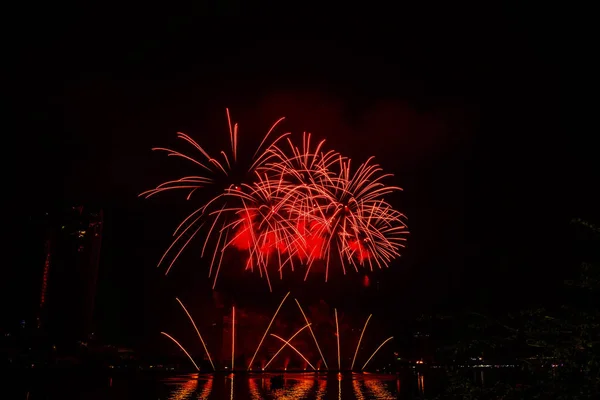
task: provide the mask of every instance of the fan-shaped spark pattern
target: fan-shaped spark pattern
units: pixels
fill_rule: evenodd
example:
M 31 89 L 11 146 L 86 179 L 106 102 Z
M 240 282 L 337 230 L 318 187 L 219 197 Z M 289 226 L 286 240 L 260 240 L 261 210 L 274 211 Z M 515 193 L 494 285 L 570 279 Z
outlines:
M 201 173 L 165 182 L 140 195 L 147 198 L 166 191 L 178 189 L 186 191 L 188 201 L 198 189 L 208 189 L 209 195 L 174 231 L 175 238 L 159 262 L 159 266 L 170 259 L 167 274 L 176 260 L 202 228 L 206 229 L 201 255 L 211 248 L 209 278 L 215 271 L 213 287 L 216 283 L 225 251 L 231 247 L 247 254 L 245 269 L 258 271 L 271 284 L 268 268 L 274 265 L 281 279 L 287 266 L 292 272 L 298 264 L 305 267 L 305 280 L 316 260 L 324 265 L 326 282 L 331 262 L 336 259 L 345 275 L 347 266 L 377 268 L 387 267 L 392 260 L 399 256 L 408 232 L 404 215 L 391 207 L 383 197 L 401 188 L 386 185 L 382 182 L 392 175 L 383 173 L 382 168 L 370 158 L 353 171 L 351 160 L 332 150 L 324 151 L 324 139 L 313 146 L 310 133 L 303 134 L 301 146 L 295 145 L 287 132 L 269 141 L 271 134 L 283 119 L 276 121 L 264 137 L 251 160 L 244 164 L 238 156 L 238 123 L 232 123 L 227 109 L 231 148 L 231 152 L 221 151 L 217 157 L 213 157 L 187 134 L 178 133 L 178 137 L 194 148 L 200 155 L 196 158 L 168 148 L 154 148 L 173 156 L 191 162 Z

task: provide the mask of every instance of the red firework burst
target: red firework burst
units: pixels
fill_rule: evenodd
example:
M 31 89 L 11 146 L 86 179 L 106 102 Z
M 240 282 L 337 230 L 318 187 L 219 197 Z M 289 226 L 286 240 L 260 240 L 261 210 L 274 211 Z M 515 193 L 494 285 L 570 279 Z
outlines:
M 212 185 L 219 188 L 213 196 L 188 216 L 175 231 L 175 239 L 160 260 L 159 266 L 171 252 L 177 251 L 166 271 L 167 273 L 181 253 L 203 226 L 208 230 L 202 249 L 202 257 L 209 243 L 214 243 L 209 273 L 210 277 L 216 265 L 213 288 L 217 280 L 224 251 L 232 247 L 247 253 L 246 269 L 258 268 L 259 273 L 265 276 L 271 288 L 268 266 L 276 263 L 280 278 L 286 265 L 294 271 L 294 262 L 306 265 L 305 280 L 314 262 L 324 260 L 327 281 L 330 262 L 334 256 L 340 261 L 344 274 L 346 265 L 383 268 L 398 256 L 407 232 L 403 214 L 395 210 L 384 200 L 383 196 L 401 188 L 385 185 L 382 181 L 391 174 L 384 174 L 379 166 L 372 163 L 372 156 L 352 173 L 350 160 L 333 151 L 323 151 L 324 141 L 311 148 L 311 134 L 304 134 L 299 148 L 287 137 L 288 149 L 283 149 L 276 144 L 289 134 L 281 135 L 265 146 L 271 133 L 283 117 L 274 124 L 260 144 L 249 166 L 244 169 L 243 179 L 247 180 L 241 183 L 237 159 L 238 124 L 232 125 L 227 111 L 231 145 L 231 156 L 221 150 L 220 160 L 213 158 L 188 135 L 179 133 L 178 137 L 186 141 L 199 151 L 202 156 L 201 161 L 173 150 L 158 147 L 172 156 L 183 158 L 193 163 L 203 171 L 202 175 L 185 177 L 164 183 L 142 194 L 148 197 L 170 189 L 183 189 L 188 191 L 187 200 L 199 188 Z
M 139 195 L 148 198 L 156 194 L 169 190 L 182 189 L 188 192 L 186 199 L 189 200 L 197 190 L 204 187 L 211 186 L 217 189 L 212 197 L 197 208 L 182 221 L 173 234 L 175 238 L 158 263 L 158 267 L 171 255 L 171 261 L 165 272 L 167 274 L 183 251 L 204 226 L 208 226 L 208 232 L 203 243 L 201 257 L 205 254 L 208 244 L 212 240 L 214 244 L 209 273 L 210 278 L 215 268 L 213 288 L 217 280 L 224 251 L 231 233 L 229 229 L 222 229 L 222 226 L 231 226 L 231 221 L 238 217 L 234 214 L 229 213 L 228 200 L 235 199 L 230 194 L 241 190 L 241 184 L 240 180 L 256 171 L 258 166 L 268 161 L 272 156 L 272 152 L 267 150 L 290 133 L 281 135 L 265 146 L 271 134 L 284 117 L 277 120 L 271 127 L 261 142 L 249 163 L 244 165 L 238 163 L 238 123 L 232 125 L 229 110 L 226 109 L 230 137 L 231 149 L 228 157 L 227 151 L 220 151 L 218 158 L 213 157 L 188 135 L 180 132 L 177 136 L 190 144 L 199 152 L 202 158 L 198 159 L 178 151 L 165 148 L 154 148 L 153 150 L 166 151 L 168 155 L 185 159 L 200 168 L 202 175 L 188 176 L 162 183 L 155 188 L 144 192 Z

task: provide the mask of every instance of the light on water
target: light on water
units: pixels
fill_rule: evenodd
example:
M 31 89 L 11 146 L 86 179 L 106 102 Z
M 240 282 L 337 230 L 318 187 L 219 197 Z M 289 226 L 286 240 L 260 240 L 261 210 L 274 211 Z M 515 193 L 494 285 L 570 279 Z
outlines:
M 16 398 L 32 400 L 74 399 L 91 398 L 98 400 L 147 399 L 158 400 L 217 400 L 226 399 L 235 400 L 307 399 L 326 400 L 335 399 L 362 400 L 413 399 L 436 396 L 444 391 L 445 375 L 443 371 L 415 371 L 403 370 L 397 376 L 372 373 L 295 372 L 217 373 L 168 374 L 160 372 L 137 372 L 133 371 L 108 374 L 79 371 L 40 371 L 34 374 L 23 374 L 10 380 L 15 387 L 19 387 L 22 394 Z M 482 386 L 484 379 L 489 386 L 499 380 L 506 381 L 510 376 L 498 375 L 501 371 L 466 371 L 465 377 L 472 380 L 473 384 Z
M 185 375 L 167 379 L 165 385 L 169 400 L 200 399 L 213 399 L 226 398 L 244 400 L 279 399 L 285 400 L 308 399 L 329 399 L 333 398 L 344 399 L 371 400 L 398 399 L 399 379 L 393 376 L 365 376 L 361 374 L 346 375 L 336 374 L 293 373 L 281 375 L 273 374 L 239 375 L 231 374 L 224 376 L 218 376 L 197 374 Z M 422 387 L 423 377 L 419 376 L 419 389 Z

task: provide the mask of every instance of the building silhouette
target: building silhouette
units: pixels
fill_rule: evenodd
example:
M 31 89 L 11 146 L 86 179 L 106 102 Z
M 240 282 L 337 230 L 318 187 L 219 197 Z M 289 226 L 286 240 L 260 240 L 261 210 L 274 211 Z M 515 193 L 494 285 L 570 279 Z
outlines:
M 43 330 L 57 343 L 74 343 L 87 340 L 94 332 L 94 313 L 100 254 L 102 238 L 103 214 L 102 210 L 93 210 L 80 206 L 47 213 L 41 223 L 44 253 L 40 277 L 39 302 L 37 317 L 38 328 Z

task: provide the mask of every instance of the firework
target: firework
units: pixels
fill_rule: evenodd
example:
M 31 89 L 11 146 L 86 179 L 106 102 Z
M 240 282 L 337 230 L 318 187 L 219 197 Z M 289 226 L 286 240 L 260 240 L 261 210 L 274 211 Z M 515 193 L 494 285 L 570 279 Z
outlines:
M 287 341 L 282 339 L 284 343 L 280 348 L 265 365 L 262 369 L 266 369 L 268 366 L 286 346 L 286 345 L 290 345 L 291 340 L 292 340 L 305 329 L 311 325 L 309 323 L 294 333 Z M 270 335 L 274 336 L 279 337 L 277 336 L 272 334 Z
M 201 155 L 198 159 L 172 149 L 156 148 L 171 156 L 182 158 L 198 167 L 202 173 L 165 182 L 140 195 L 149 197 L 162 192 L 175 189 L 187 191 L 188 201 L 199 188 L 213 187 L 210 198 L 201 204 L 178 226 L 174 233 L 175 238 L 158 263 L 160 267 L 169 257 L 171 261 L 165 271 L 166 275 L 182 252 L 203 227 L 207 230 L 201 252 L 201 257 L 213 245 L 209 273 L 215 287 L 225 251 L 231 248 L 247 253 L 245 269 L 253 271 L 255 267 L 271 289 L 270 268 L 275 265 L 281 279 L 286 265 L 294 272 L 296 263 L 305 266 L 305 281 L 315 261 L 325 263 L 325 280 L 327 281 L 332 260 L 338 260 L 345 275 L 347 265 L 366 267 L 370 269 L 387 267 L 392 260 L 400 256 L 399 251 L 404 245 L 407 232 L 404 215 L 393 209 L 383 197 L 401 188 L 382 183 L 392 175 L 383 173 L 382 168 L 372 162 L 373 156 L 353 171 L 350 160 L 332 150 L 324 150 L 324 139 L 313 146 L 311 133 L 303 133 L 301 146 L 296 146 L 287 133 L 269 140 L 271 134 L 282 119 L 275 122 L 259 145 L 250 162 L 244 163 L 238 161 L 238 124 L 232 124 L 228 109 L 227 112 L 231 149 L 230 154 L 222 150 L 217 158 L 213 157 L 188 135 L 178 132 L 178 137 L 193 147 Z M 287 147 L 278 145 L 287 142 Z
M 257 172 L 257 182 L 251 185 L 245 184 L 242 190 L 228 192 L 228 196 L 237 198 L 236 205 L 226 210 L 237 216 L 229 225 L 223 226 L 225 230 L 233 232 L 231 239 L 224 244 L 224 250 L 232 246 L 240 250 L 248 251 L 248 258 L 246 262 L 246 269 L 252 270 L 256 265 L 260 274 L 264 274 L 270 289 L 271 285 L 267 267 L 270 260 L 276 260 L 280 277 L 282 277 L 283 266 L 293 262 L 288 250 L 293 244 L 297 235 L 296 227 L 290 222 L 285 200 L 283 198 L 287 193 L 281 181 L 271 182 L 267 176 L 260 176 Z
M 296 352 L 306 363 L 314 370 L 315 370 L 314 366 L 310 363 L 306 357 L 295 347 L 291 345 L 290 340 L 286 340 L 279 336 L 275 334 L 270 335 L 278 339 L 283 342 L 284 342 L 284 346 L 286 345 L 288 346 Z
M 288 292 L 284 297 L 275 312 L 269 324 L 266 329 L 253 356 L 248 366 L 248 370 L 250 370 L 252 366 L 252 364 L 261 346 L 266 336 L 282 306 L 288 296 L 289 296 L 290 292 Z
M 203 256 L 209 242 L 213 237 L 212 233 L 216 230 L 218 234 L 213 253 L 209 274 L 209 278 L 216 262 L 216 269 L 213 287 L 216 283 L 222 259 L 222 254 L 229 236 L 229 231 L 221 226 L 229 226 L 230 220 L 232 216 L 227 213 L 227 199 L 236 198 L 226 194 L 241 190 L 239 181 L 256 170 L 257 166 L 262 164 L 272 157 L 272 153 L 263 150 L 268 139 L 275 128 L 284 118 L 277 120 L 271 127 L 261 142 L 248 165 L 239 165 L 238 160 L 238 123 L 232 125 L 229 110 L 226 109 L 230 137 L 231 149 L 229 157 L 225 151 L 221 151 L 218 158 L 213 157 L 187 134 L 179 132 L 177 136 L 195 148 L 201 155 L 200 160 L 180 152 L 166 148 L 154 148 L 153 150 L 164 151 L 170 156 L 180 157 L 200 168 L 202 175 L 187 176 L 162 183 L 155 188 L 141 193 L 140 196 L 150 197 L 168 190 L 182 190 L 187 191 L 187 201 L 199 189 L 209 186 L 214 186 L 217 190 L 212 197 L 198 207 L 182 221 L 173 234 L 175 238 L 160 260 L 157 266 L 160 266 L 173 249 L 179 248 L 168 267 L 165 274 L 169 272 L 174 263 L 190 242 L 197 234 L 207 221 L 211 220 L 209 230 L 203 245 L 201 255 Z M 286 133 L 273 140 L 267 148 L 274 145 L 288 134 Z
M 366 366 L 379 350 L 389 341 L 393 339 L 393 337 L 389 337 L 379 345 L 380 346 L 376 349 L 365 363 L 361 369 L 363 371 Z
M 193 364 L 197 371 L 199 371 L 199 368 L 189 353 L 185 349 L 178 341 L 168 334 L 164 332 L 159 332 L 162 334 L 167 337 L 175 343 L 187 356 Z
M 299 310 L 306 324 L 299 329 L 290 337 L 287 340 L 274 333 L 269 332 L 285 301 L 290 293 L 287 293 L 284 297 L 275 311 L 266 329 L 248 366 L 249 371 L 267 335 L 269 334 L 283 343 L 280 347 L 264 366 L 261 370 L 266 370 L 280 353 L 288 346 L 297 353 L 314 370 L 315 368 L 301 352 L 294 346 L 291 343 L 301 332 L 308 328 L 325 367 L 328 369 L 326 360 L 307 316 L 297 300 L 295 300 Z M 231 321 L 232 325 L 231 336 L 231 371 L 235 371 L 235 336 L 240 334 L 236 330 L 236 312 L 235 307 L 232 307 L 231 314 Z M 337 344 L 337 353 L 338 367 L 337 371 L 341 371 L 341 356 L 340 327 L 337 309 L 334 308 L 335 335 Z M 200 334 L 196 324 L 191 315 L 180 300 L 176 299 L 190 320 L 203 346 L 213 370 L 215 369 L 212 359 L 209 353 L 205 342 Z M 373 315 L 369 315 L 360 334 L 350 369 L 354 371 L 354 366 L 366 328 L 372 316 Z M 167 337 L 179 347 L 186 355 L 190 359 L 196 370 L 200 370 L 190 353 L 175 338 L 164 332 L 159 332 L 163 335 Z M 393 337 L 390 337 L 380 344 L 367 360 L 361 369 L 362 371 L 377 353 Z
M 315 342 L 315 344 L 318 350 L 322 360 L 326 368 L 328 370 L 328 366 L 322 352 L 317 340 L 317 339 L 311 327 L 307 317 L 299 303 L 297 299 L 295 299 L 296 302 L 302 314 L 311 334 Z
M 202 337 L 196 325 L 194 320 L 186 308 L 181 301 L 177 298 L 176 299 L 183 309 L 190 320 L 201 342 L 206 353 L 214 372 L 215 368 L 215 367 L 205 342 Z
M 362 339 L 368 323 L 370 319 L 372 316 L 372 314 L 370 314 L 366 321 L 364 326 L 361 332 L 357 345 L 356 349 L 351 366 L 351 371 L 354 367 L 354 364 L 359 350 Z
M 319 238 L 320 249 L 317 253 L 326 258 L 325 280 L 327 281 L 331 256 L 338 256 L 344 275 L 346 271 L 345 265 L 350 264 L 358 271 L 357 264 L 363 266 L 367 263 L 372 271 L 374 264 L 380 268 L 388 265 L 391 260 L 399 255 L 398 249 L 404 246 L 406 227 L 403 221 L 404 216 L 389 205 L 381 197 L 401 188 L 386 186 L 380 181 L 391 175 L 381 173 L 381 168 L 377 165 L 370 164 L 372 158 L 363 164 L 352 174 L 351 169 L 351 161 L 340 157 L 337 164 L 338 172 L 337 176 L 327 175 L 320 185 L 314 187 L 312 218 L 313 236 Z M 310 270 L 310 263 L 306 271 L 305 280 Z
M 336 327 L 336 334 L 337 344 L 338 366 L 338 370 L 341 370 L 341 366 L 340 347 L 340 341 L 339 326 L 338 321 L 337 310 L 335 309 L 334 308 Z

